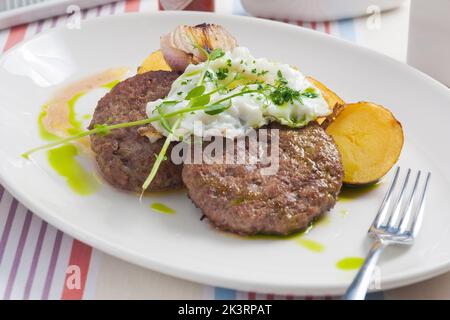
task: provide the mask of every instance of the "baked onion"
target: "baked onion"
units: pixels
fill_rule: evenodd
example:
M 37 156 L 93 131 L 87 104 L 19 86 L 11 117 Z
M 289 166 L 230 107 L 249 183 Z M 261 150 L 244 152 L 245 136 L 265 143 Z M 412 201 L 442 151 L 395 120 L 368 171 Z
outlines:
M 188 65 L 192 63 L 196 64 L 206 60 L 206 56 L 199 47 L 203 48 L 208 52 L 219 48 L 225 51 L 229 51 L 233 49 L 237 46 L 237 42 L 231 34 L 221 26 L 213 24 L 201 24 L 196 26 L 180 25 L 172 32 L 160 38 L 160 45 L 164 58 L 169 66 L 176 71 L 184 71 Z

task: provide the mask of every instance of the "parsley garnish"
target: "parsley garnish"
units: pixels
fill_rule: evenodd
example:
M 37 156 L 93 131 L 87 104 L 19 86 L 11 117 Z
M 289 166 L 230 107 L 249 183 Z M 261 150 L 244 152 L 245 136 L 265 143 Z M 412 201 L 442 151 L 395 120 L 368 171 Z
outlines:
M 275 82 L 275 89 L 270 94 L 270 98 L 274 104 L 280 106 L 286 103 L 293 103 L 295 100 L 302 104 L 303 104 L 302 97 L 313 99 L 319 96 L 314 88 L 310 87 L 301 92 L 288 87 L 288 81 L 284 77 L 281 71 L 282 70 L 278 70 L 277 75 L 278 78 Z
M 227 78 L 228 76 L 229 69 L 227 68 L 219 68 L 217 74 L 216 72 L 217 77 L 219 80 L 223 80 Z
M 213 76 L 213 72 L 212 74 L 209 70 L 206 70 L 205 73 L 205 79 L 214 80 Z
M 270 71 L 266 70 L 263 70 L 256 75 L 258 76 L 262 76 L 268 73 Z
M 302 92 L 302 96 L 307 98 L 314 99 L 312 98 L 317 98 L 319 96 L 314 88 L 310 87 L 306 89 Z
M 291 104 L 294 100 L 298 100 L 300 99 L 300 95 L 299 91 L 294 90 L 286 86 L 278 86 L 270 95 L 271 100 L 274 104 L 279 106 L 284 105 L 284 104 L 290 102 Z

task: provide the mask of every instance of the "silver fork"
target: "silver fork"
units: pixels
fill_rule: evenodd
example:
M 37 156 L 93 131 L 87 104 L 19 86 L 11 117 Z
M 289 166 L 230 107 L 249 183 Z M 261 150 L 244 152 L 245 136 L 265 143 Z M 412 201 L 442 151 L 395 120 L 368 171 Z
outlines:
M 431 174 L 427 172 L 425 183 L 423 183 L 417 199 L 416 195 L 419 188 L 422 172 L 418 171 L 412 189 L 409 194 L 405 203 L 405 197 L 411 184 L 410 183 L 411 169 L 408 169 L 400 190 L 392 206 L 391 207 L 392 198 L 395 193 L 400 171 L 398 166 L 391 184 L 384 198 L 376 216 L 368 232 L 375 240 L 368 254 L 364 263 L 343 298 L 346 300 L 363 300 L 367 292 L 378 260 L 383 250 L 390 245 L 412 245 L 419 231 L 423 217 L 425 197 Z

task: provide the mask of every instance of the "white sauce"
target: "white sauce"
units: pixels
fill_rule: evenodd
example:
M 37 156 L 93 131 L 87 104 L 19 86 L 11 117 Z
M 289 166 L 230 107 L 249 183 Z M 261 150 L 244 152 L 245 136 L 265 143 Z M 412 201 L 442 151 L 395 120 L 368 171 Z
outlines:
M 257 93 L 249 93 L 231 98 L 231 105 L 227 110 L 215 115 L 209 115 L 202 111 L 183 114 L 178 129 L 174 130 L 175 139 L 192 135 L 201 136 L 205 138 L 220 135 L 232 138 L 245 135 L 252 128 L 257 128 L 265 125 L 273 121 L 292 127 L 300 127 L 319 117 L 328 115 L 330 110 L 319 89 L 309 82 L 301 72 L 288 65 L 270 61 L 264 58 L 254 58 L 246 47 L 237 47 L 231 52 L 226 52 L 224 56 L 215 60 L 196 65 L 190 64 L 185 72 L 173 84 L 167 98 L 150 102 L 147 107 L 147 111 L 149 118 L 158 115 L 157 107 L 164 101 L 180 101 L 170 105 L 164 105 L 162 110 L 165 114 L 189 107 L 189 101 L 185 99 L 186 95 L 199 84 L 202 72 L 206 70 L 211 76 L 207 76 L 203 83 L 206 94 L 232 81 L 238 73 L 239 78 L 226 92 L 222 90 L 211 95 L 210 104 L 239 93 L 244 90 L 257 90 L 266 85 L 278 85 L 281 74 L 287 83 L 287 87 L 300 93 L 314 92 L 314 97 L 302 94 L 300 99 L 294 99 L 279 105 Z M 159 121 L 152 124 L 164 137 L 169 134 Z M 167 120 L 171 127 L 175 122 L 176 116 Z M 255 83 L 256 79 L 261 84 Z

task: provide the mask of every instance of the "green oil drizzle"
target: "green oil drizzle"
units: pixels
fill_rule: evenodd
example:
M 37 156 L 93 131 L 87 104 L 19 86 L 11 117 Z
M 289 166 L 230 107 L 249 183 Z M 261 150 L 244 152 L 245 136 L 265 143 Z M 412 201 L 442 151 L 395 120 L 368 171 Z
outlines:
M 76 159 L 78 153 L 78 149 L 74 145 L 69 144 L 56 148 L 52 149 L 47 152 L 49 164 L 59 175 L 65 178 L 68 185 L 73 191 L 80 195 L 89 195 L 95 192 L 98 186 L 98 184 L 93 175 L 88 172 L 80 165 Z
M 316 241 L 308 239 L 306 239 L 299 237 L 301 238 L 296 239 L 296 241 L 298 244 L 311 251 L 319 253 L 324 251 L 325 249 L 324 245 Z
M 114 81 L 113 81 L 102 86 L 102 87 L 110 90 L 114 88 L 119 82 L 120 84 L 120 80 L 116 80 Z
M 343 186 L 338 197 L 339 202 L 349 202 L 366 194 L 378 188 L 381 184 L 382 183 L 376 183 L 378 184 L 373 184 L 366 186 L 356 187 L 358 186 Z
M 254 240 L 275 240 L 277 241 L 282 240 L 286 240 L 295 241 L 295 243 L 313 252 L 319 253 L 325 251 L 325 246 L 322 244 L 314 240 L 304 238 L 312 229 L 318 226 L 325 225 L 329 224 L 330 220 L 329 215 L 325 215 L 310 224 L 307 228 L 299 232 L 288 235 L 267 235 L 263 234 L 244 237 L 238 236 L 243 239 Z
M 47 114 L 47 110 L 48 106 L 47 105 L 43 105 L 41 109 L 41 111 L 38 117 L 38 124 L 39 134 L 42 139 L 50 141 L 55 140 L 61 138 L 49 132 L 45 127 L 43 123 L 43 119 L 45 118 Z
M 72 127 L 67 130 L 68 134 L 73 135 L 80 134 L 83 130 L 82 125 L 82 121 L 78 121 L 75 110 L 75 106 L 78 100 L 84 95 L 85 95 L 85 92 L 81 92 L 76 94 L 67 102 L 69 109 L 69 123 L 70 123 Z
M 175 214 L 176 212 L 175 210 L 169 207 L 162 203 L 155 202 L 151 204 L 150 208 L 155 211 L 159 213 L 167 214 L 172 215 L 170 214 Z
M 339 269 L 347 271 L 350 270 L 355 270 L 360 268 L 364 262 L 364 258 L 356 257 L 346 257 L 348 258 L 341 259 L 341 260 L 337 262 L 336 267 Z
M 343 218 L 344 218 L 349 215 L 349 211 L 345 209 L 343 209 L 339 211 L 339 215 Z
M 331 220 L 329 215 L 328 214 L 324 214 L 313 222 L 312 225 L 315 227 L 320 226 L 324 226 L 329 225 Z

